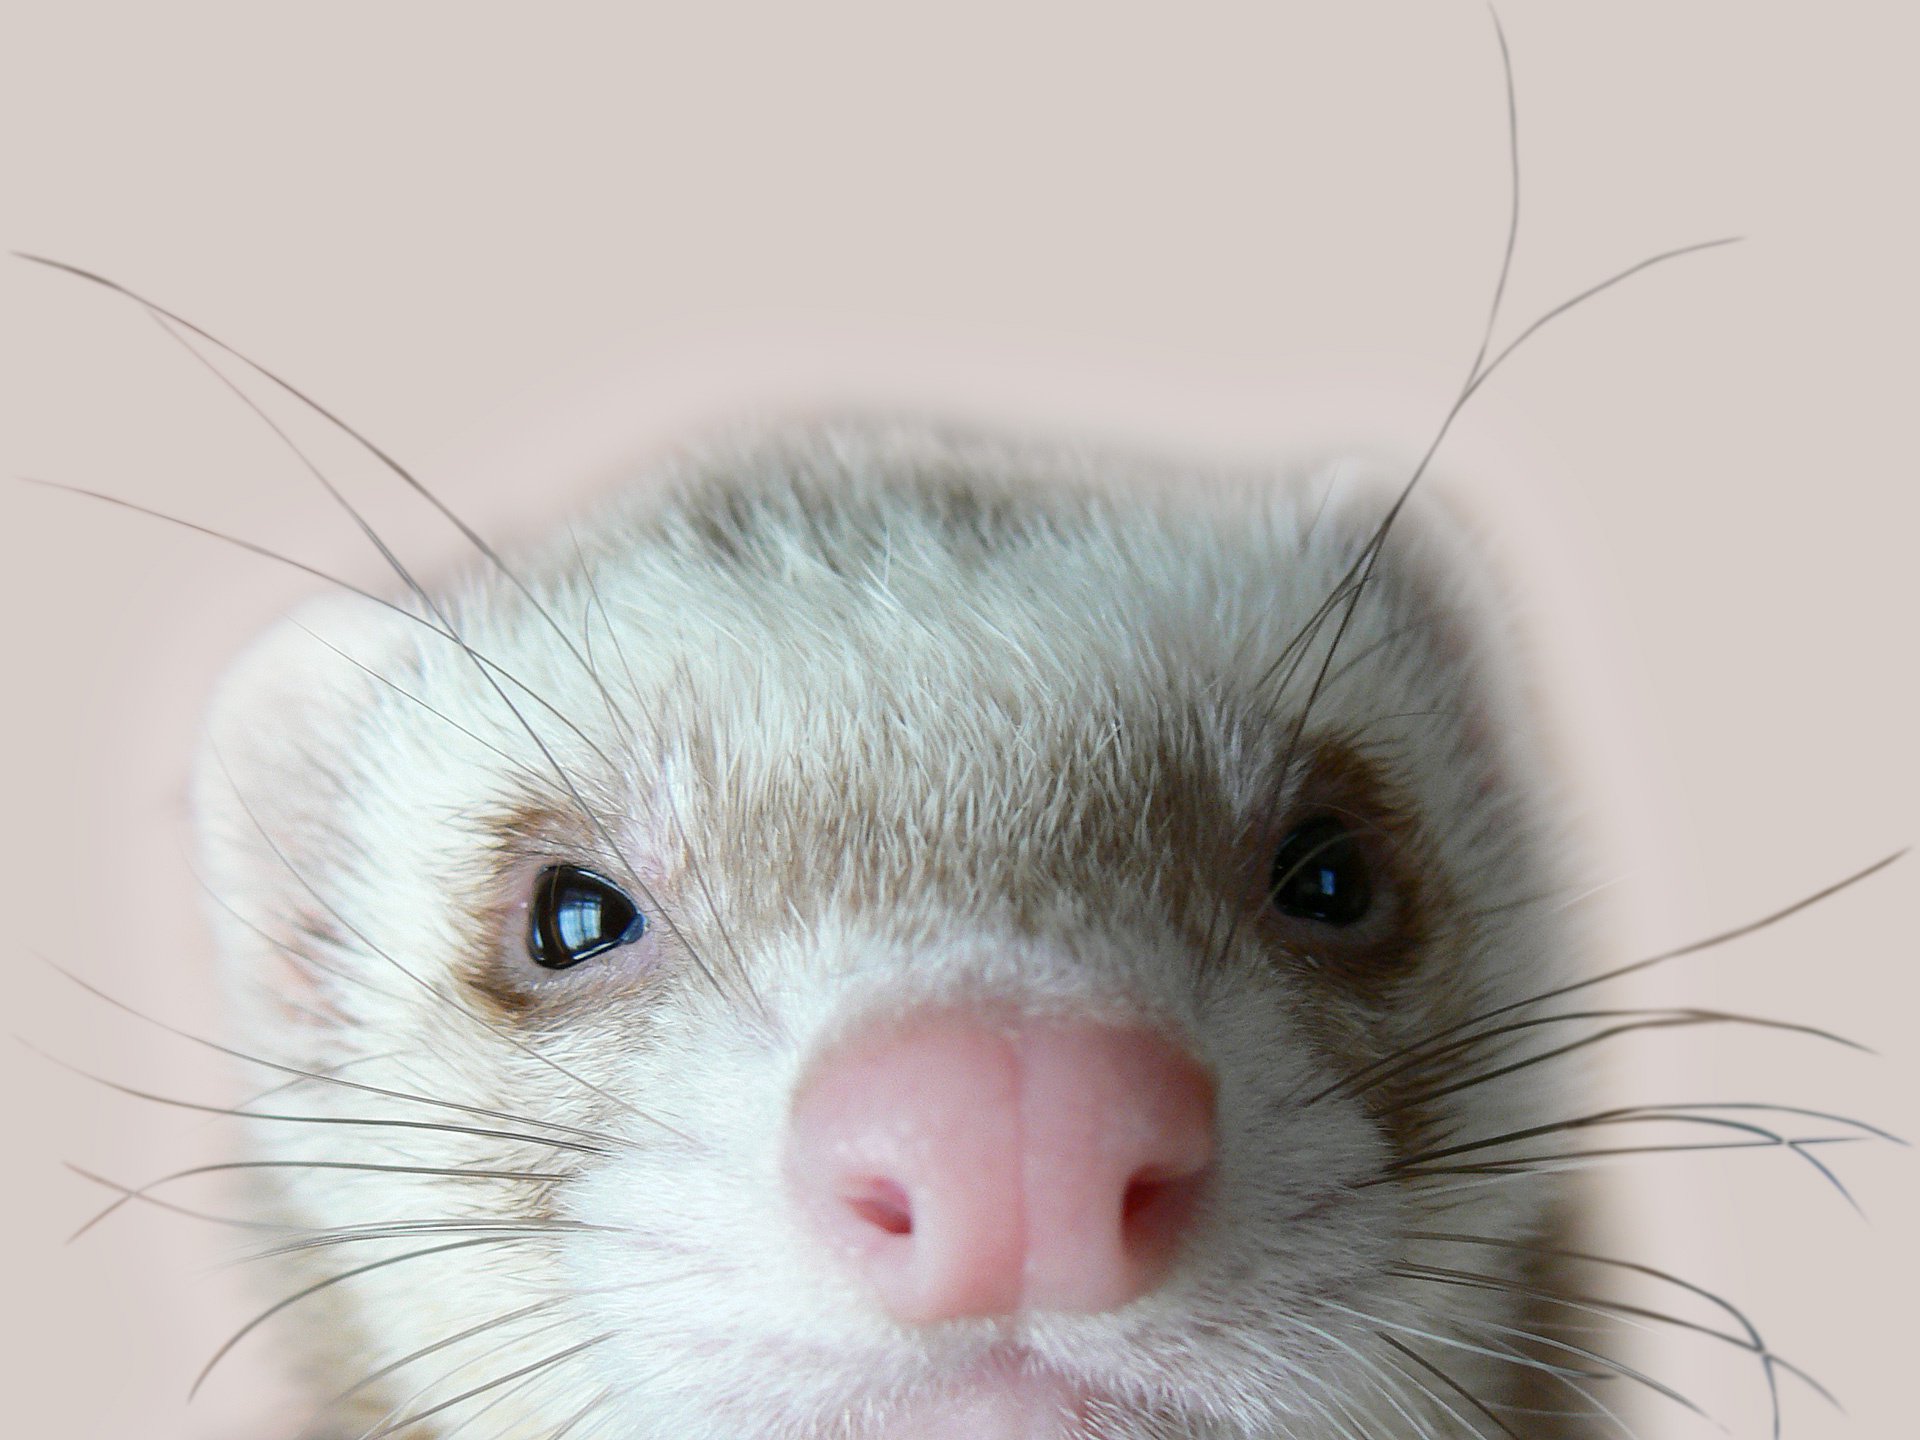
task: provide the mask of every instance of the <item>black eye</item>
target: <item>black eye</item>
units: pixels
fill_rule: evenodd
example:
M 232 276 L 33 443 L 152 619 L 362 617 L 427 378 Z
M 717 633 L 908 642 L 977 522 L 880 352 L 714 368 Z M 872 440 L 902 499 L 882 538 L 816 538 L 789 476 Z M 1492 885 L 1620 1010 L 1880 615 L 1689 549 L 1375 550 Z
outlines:
M 621 890 L 599 875 L 572 865 L 555 865 L 543 870 L 537 879 L 529 911 L 528 950 L 535 962 L 549 969 L 563 969 L 641 937 L 646 927 L 645 918 Z
M 1342 926 L 1356 923 L 1368 913 L 1372 899 L 1372 879 L 1367 856 L 1344 822 L 1333 816 L 1321 816 L 1302 823 L 1284 838 L 1276 855 L 1271 875 L 1270 896 L 1277 909 L 1288 916 Z

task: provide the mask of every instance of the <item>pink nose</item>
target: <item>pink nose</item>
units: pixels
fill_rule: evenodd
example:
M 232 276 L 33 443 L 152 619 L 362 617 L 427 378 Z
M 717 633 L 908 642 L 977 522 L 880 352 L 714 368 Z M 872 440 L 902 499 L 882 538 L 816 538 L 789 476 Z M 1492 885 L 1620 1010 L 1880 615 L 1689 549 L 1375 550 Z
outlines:
M 1213 1086 L 1206 1072 L 1185 1053 L 1149 1030 L 944 1011 L 924 1012 L 828 1055 L 804 1080 L 792 1112 L 787 1157 L 790 1182 L 812 1231 L 841 1254 L 851 1274 L 899 1321 L 916 1324 L 1029 1309 L 1092 1312 L 1115 1309 L 1153 1290 L 1164 1276 L 1193 1217 L 1214 1149 Z

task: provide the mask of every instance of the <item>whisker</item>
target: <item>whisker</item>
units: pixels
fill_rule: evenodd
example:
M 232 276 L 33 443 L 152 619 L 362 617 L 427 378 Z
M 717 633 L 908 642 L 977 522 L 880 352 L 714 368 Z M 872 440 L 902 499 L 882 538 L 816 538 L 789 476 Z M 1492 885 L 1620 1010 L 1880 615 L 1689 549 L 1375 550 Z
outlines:
M 1293 1324 L 1350 1356 L 1363 1369 L 1382 1382 L 1377 1392 L 1398 1415 L 1417 1431 L 1426 1434 L 1427 1427 L 1402 1404 L 1389 1381 L 1391 1377 L 1373 1360 L 1351 1342 L 1325 1328 L 1295 1317 Z M 1407 1376 L 1408 1380 L 1431 1399 L 1443 1410 L 1471 1430 L 1473 1426 L 1415 1377 Z M 1475 1430 L 1476 1440 L 1484 1440 Z
M 464 1168 L 317 1160 L 251 1160 L 202 1165 L 176 1171 L 129 1191 L 90 1218 L 68 1237 L 69 1243 L 80 1238 L 130 1201 L 148 1198 L 151 1192 L 161 1186 L 203 1175 L 241 1171 L 289 1169 L 418 1175 L 451 1178 L 503 1179 L 531 1182 L 557 1182 L 572 1178 L 563 1174 L 501 1169 Z
M 627 861 L 596 812 L 590 807 L 549 746 L 505 692 L 500 682 L 504 681 L 535 702 L 614 768 L 593 740 L 570 719 L 492 659 L 475 649 L 448 625 L 443 614 L 409 576 L 405 576 L 441 624 L 367 590 L 268 547 L 106 493 L 33 477 L 20 477 L 26 483 L 90 498 L 231 543 L 249 552 L 280 562 L 366 599 L 423 627 L 441 638 L 457 645 L 475 664 L 483 678 L 547 762 L 573 806 L 621 864 L 627 879 L 645 899 L 661 921 L 680 941 L 695 965 L 718 990 L 726 991 L 693 944 Z M 578 1076 L 569 1076 L 577 1083 L 587 1083 Z
M 320 1067 L 310 1074 L 295 1076 L 253 1093 L 237 1103 L 241 1109 L 261 1104 L 292 1091 L 315 1080 L 321 1080 L 357 1066 L 383 1063 L 394 1059 L 395 1052 L 388 1051 L 352 1057 L 336 1064 Z
M 1584 1375 L 1577 1379 L 1562 1375 L 1545 1375 L 1542 1382 L 1563 1388 L 1585 1404 L 1585 1409 L 1576 1413 L 1605 1422 L 1627 1440 L 1639 1440 L 1638 1433 L 1619 1412 L 1591 1391 L 1587 1386 L 1618 1379 L 1617 1375 L 1601 1373 Z M 1508 1414 L 1567 1414 L 1565 1410 L 1537 1412 L 1499 1402 L 1489 1402 Z M 1517 1345 L 1502 1345 L 1495 1341 L 1496 1347 L 1509 1359 L 1518 1358 L 1522 1352 Z
M 361 661 L 311 628 L 295 622 L 299 629 L 320 645 L 373 680 L 493 755 L 524 780 L 535 786 L 546 786 L 550 782 L 516 758 L 379 671 Z
M 426 484 L 361 432 L 287 380 L 200 326 L 108 277 L 50 257 L 14 252 L 20 258 L 104 288 L 140 306 L 268 427 L 353 521 L 391 569 L 441 625 L 435 629 L 470 655 L 481 675 L 542 754 L 583 817 L 616 856 L 620 849 L 552 752 L 495 680 L 490 663 L 466 642 L 448 616 L 365 517 L 271 416 L 188 339 L 183 330 L 241 362 L 357 443 L 389 471 L 439 511 L 486 560 L 519 591 L 606 697 L 606 689 L 599 675 L 546 606 L 499 554 Z M 622 859 L 628 877 L 682 944 L 697 969 L 723 994 L 726 989 L 631 865 Z M 580 728 L 555 711 L 557 717 L 612 769 L 612 762 Z M 263 555 L 273 553 L 249 545 Z
M 1623 1378 L 1632 1380 L 1715 1425 L 1724 1432 L 1727 1427 L 1698 1404 L 1673 1387 L 1624 1362 L 1588 1347 L 1479 1317 L 1456 1316 L 1450 1318 L 1456 1323 L 1464 1324 L 1476 1330 L 1505 1335 L 1532 1345 L 1539 1345 L 1575 1356 Z M 1509 1354 L 1506 1359 L 1518 1363 L 1522 1357 Z
M 542 1440 L 562 1440 L 604 1407 L 613 1394 L 611 1386 L 602 1390 L 583 1407 L 561 1423 L 559 1427 L 549 1432 Z
M 273 425 L 256 404 L 171 326 L 180 328 L 235 359 L 353 441 L 392 474 L 438 511 L 489 564 L 515 587 L 580 662 L 590 677 L 598 677 L 531 589 L 480 534 L 427 485 L 369 437 L 282 376 L 199 325 L 109 277 L 57 259 L 16 251 L 15 257 L 72 276 L 129 300 L 154 318 L 256 411 L 267 424 Z
M 1506 1176 L 1525 1174 L 1551 1175 L 1591 1167 L 1579 1162 L 1632 1155 L 1697 1153 L 1752 1149 L 1765 1150 L 1827 1145 L 1869 1143 L 1870 1136 L 1834 1136 L 1789 1137 L 1779 1141 L 1766 1139 L 1685 1144 L 1609 1147 L 1508 1158 L 1472 1165 L 1448 1166 L 1421 1166 L 1399 1173 L 1403 1176 L 1477 1175 Z M 1380 1182 L 1360 1182 L 1361 1188 Z
M 376 1260 L 310 1284 L 257 1315 L 226 1341 L 206 1364 L 189 1390 L 189 1398 L 197 1394 L 213 1370 L 237 1344 L 267 1320 L 316 1293 L 373 1271 L 411 1260 L 480 1246 L 500 1244 L 510 1237 L 480 1236 Z
M 128 1198 L 137 1198 L 144 1204 L 185 1217 L 231 1228 L 283 1233 L 286 1227 L 268 1222 L 218 1215 L 184 1206 L 146 1194 L 138 1194 L 131 1188 L 95 1173 L 72 1162 L 63 1162 L 64 1167 L 72 1173 L 104 1188 L 115 1191 Z
M 368 1435 L 364 1440 L 382 1440 L 457 1405 L 500 1386 L 547 1369 L 574 1357 L 613 1338 L 617 1332 L 609 1331 L 568 1347 L 426 1409 L 415 1412 L 401 1420 L 382 1427 Z
M 457 1361 L 429 1380 L 416 1386 L 398 1399 L 381 1414 L 359 1430 L 355 1440 L 365 1440 L 383 1426 L 391 1423 L 425 1401 L 427 1397 L 457 1377 L 485 1366 L 495 1358 L 491 1352 L 481 1352 Z M 538 1325 L 518 1336 L 517 1341 L 522 1344 L 567 1327 L 571 1322 L 566 1316 L 562 1316 Z M 502 1394 L 517 1393 L 521 1386 L 512 1386 Z M 490 1404 L 481 1410 L 492 1409 Z
M 254 1121 L 261 1120 L 290 1123 L 408 1129 L 503 1140 L 587 1154 L 606 1153 L 598 1147 L 564 1139 L 446 1123 L 385 1118 L 321 1116 L 262 1112 L 185 1100 L 125 1085 L 72 1065 L 16 1036 L 16 1041 L 50 1063 L 118 1093 L 175 1108 Z
M 1411 1232 L 1407 1238 L 1445 1244 L 1459 1244 L 1526 1253 L 1592 1264 L 1604 1268 L 1640 1275 L 1681 1290 L 1709 1303 L 1739 1325 L 1761 1355 L 1772 1409 L 1774 1440 L 1780 1440 L 1782 1421 L 1776 1362 L 1756 1326 L 1743 1310 L 1716 1292 L 1658 1267 L 1587 1252 L 1458 1232 Z M 1806 1372 L 1796 1369 L 1791 1372 L 1837 1409 L 1837 1398 Z
M 490 1219 L 463 1218 L 382 1222 L 305 1231 L 297 1238 L 247 1254 L 238 1263 L 247 1264 L 341 1246 L 436 1235 L 481 1235 L 508 1240 L 531 1239 L 550 1235 L 591 1232 L 612 1234 L 617 1227 L 573 1221 L 504 1218 Z
M 579 1138 L 597 1147 L 612 1148 L 619 1142 L 599 1132 L 557 1122 L 545 1121 L 511 1112 L 482 1107 L 341 1078 L 336 1074 L 314 1071 L 276 1061 L 219 1042 L 153 1017 L 35 951 L 36 957 L 83 990 L 119 1010 L 176 1037 L 228 1057 L 295 1078 L 349 1090 L 508 1123 L 527 1125 Z M 604 1149 L 596 1148 L 593 1153 L 605 1153 Z
M 1707 1104 L 1695 1106 L 1629 1106 L 1519 1129 L 1497 1136 L 1443 1146 L 1390 1162 L 1383 1170 L 1382 1178 L 1439 1160 L 1489 1149 L 1524 1139 L 1611 1124 L 1670 1123 L 1729 1129 L 1751 1134 L 1788 1148 L 1821 1174 L 1857 1211 L 1859 1207 L 1843 1183 L 1817 1157 L 1788 1138 L 1767 1127 L 1746 1122 L 1687 1112 L 1695 1109 L 1708 1110 L 1720 1107 Z M 1875 1138 L 1893 1138 L 1863 1122 L 1836 1115 L 1789 1106 L 1756 1105 L 1751 1108 L 1766 1112 L 1799 1116 L 1849 1126 Z
M 572 778 L 494 678 L 484 658 L 472 649 L 444 607 L 429 592 L 365 516 L 276 421 L 189 342 L 162 322 L 162 328 L 175 338 L 268 427 L 352 521 L 385 562 L 454 643 L 469 654 L 481 674 L 541 754 L 587 824 L 622 862 L 630 879 L 670 928 L 675 928 L 670 916 L 631 866 L 598 815 L 587 803 Z M 549 611 L 484 542 L 431 494 L 421 482 L 375 449 L 392 471 L 437 506 L 521 592 L 579 662 L 611 710 L 612 701 L 600 677 Z M 564 723 L 610 771 L 619 767 L 578 724 L 568 719 Z M 186 327 L 252 367 L 253 362 L 195 326 Z M 718 987 L 719 981 L 707 969 L 697 950 L 680 935 L 694 964 Z M 123 290 L 153 313 L 157 308 Z M 341 424 L 343 431 L 360 439 L 351 429 Z M 307 398 L 287 387 L 299 399 Z
M 1486 1418 L 1509 1440 L 1521 1440 L 1520 1436 L 1484 1403 L 1441 1368 L 1391 1336 L 1379 1335 L 1380 1342 L 1434 1376 Z
M 558 1297 L 529 1304 L 469 1327 L 414 1351 L 371 1372 L 345 1389 L 334 1394 L 321 1407 L 322 1412 L 335 1408 L 349 1399 L 410 1365 L 471 1338 L 504 1327 L 524 1318 L 554 1309 L 563 1302 Z M 306 1428 L 309 1432 L 321 1417 L 317 1414 Z
M 1432 1333 L 1404 1323 L 1389 1321 L 1331 1301 L 1322 1300 L 1328 1308 L 1340 1311 L 1369 1326 L 1387 1326 L 1402 1333 L 1497 1360 L 1552 1374 L 1574 1378 L 1592 1378 L 1586 1372 L 1544 1361 L 1492 1349 L 1463 1340 Z
M 1289 770 L 1363 594 L 1376 569 L 1390 532 L 1428 470 L 1460 414 L 1485 383 L 1520 347 L 1555 320 L 1644 270 L 1692 254 L 1734 242 L 1729 238 L 1680 247 L 1653 255 L 1583 290 L 1538 316 L 1517 337 L 1488 360 L 1517 244 L 1520 203 L 1517 116 L 1517 101 L 1509 55 L 1502 33 L 1501 40 L 1509 110 L 1510 216 L 1507 241 L 1481 341 L 1466 377 L 1413 470 L 1360 552 L 1323 602 L 1260 679 L 1256 689 L 1264 689 L 1292 652 L 1296 652 L 1280 688 L 1285 691 L 1307 657 L 1310 645 L 1336 610 L 1341 611 L 1325 652 L 1283 748 L 1281 771 Z M 1243 913 L 1256 913 L 1258 904 L 1244 904 L 1231 923 L 1224 943 L 1231 944 Z
M 426 616 L 366 588 L 265 545 L 111 494 L 64 482 L 26 475 L 15 477 L 22 483 L 92 500 L 229 544 L 255 555 L 289 567 L 363 599 L 450 643 L 461 644 L 457 637 Z M 465 644 L 462 650 L 571 733 L 585 745 L 592 746 L 591 738 L 545 698 L 496 659 Z M 542 785 L 554 784 L 543 778 Z
M 1404 1264 L 1388 1268 L 1387 1273 L 1403 1278 L 1473 1290 L 1496 1291 L 1541 1300 L 1562 1308 L 1633 1322 L 1638 1330 L 1651 1328 L 1636 1322 L 1644 1320 L 1655 1321 L 1715 1339 L 1750 1354 L 1762 1353 L 1748 1340 L 1702 1324 L 1646 1308 L 1591 1295 L 1561 1293 L 1500 1276 L 1421 1264 Z
M 1373 1113 L 1386 1115 L 1511 1075 L 1605 1041 L 1647 1030 L 1717 1025 L 1757 1028 L 1815 1038 L 1864 1053 L 1874 1053 L 1864 1046 L 1834 1033 L 1810 1025 L 1739 1013 L 1689 1008 L 1675 1009 L 1628 1008 L 1571 1012 L 1525 1019 L 1460 1039 L 1376 1078 L 1366 1088 L 1370 1090 L 1410 1070 L 1432 1065 L 1447 1056 L 1497 1038 L 1535 1028 L 1577 1021 L 1636 1018 L 1633 1023 L 1605 1027 L 1599 1031 L 1492 1070 L 1472 1075 L 1444 1086 L 1416 1089 L 1412 1095 Z
M 1672 961 L 1723 946 L 1777 924 L 1865 880 L 1896 862 L 1909 852 L 1904 847 L 1828 886 L 1755 920 L 1581 980 L 1570 982 L 1481 1012 L 1401 1048 L 1340 1079 L 1300 1103 L 1309 1106 L 1366 1081 L 1365 1089 L 1373 1083 L 1370 1078 L 1383 1068 L 1491 1020 L 1635 974 Z

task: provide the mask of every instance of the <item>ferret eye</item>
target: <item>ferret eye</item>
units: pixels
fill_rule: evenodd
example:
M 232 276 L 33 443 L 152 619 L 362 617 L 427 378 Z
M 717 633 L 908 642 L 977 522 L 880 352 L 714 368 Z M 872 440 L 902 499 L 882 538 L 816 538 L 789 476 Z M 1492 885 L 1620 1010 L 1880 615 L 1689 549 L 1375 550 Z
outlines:
M 619 888 L 595 873 L 570 865 L 558 865 L 545 868 L 537 878 L 529 910 L 528 951 L 535 962 L 549 969 L 561 970 L 640 938 L 646 927 L 646 919 Z
M 1304 821 L 1283 839 L 1274 860 L 1269 893 L 1273 904 L 1286 916 L 1340 926 L 1353 924 L 1365 917 L 1371 907 L 1373 887 L 1371 869 L 1365 850 L 1342 820 L 1329 814 Z

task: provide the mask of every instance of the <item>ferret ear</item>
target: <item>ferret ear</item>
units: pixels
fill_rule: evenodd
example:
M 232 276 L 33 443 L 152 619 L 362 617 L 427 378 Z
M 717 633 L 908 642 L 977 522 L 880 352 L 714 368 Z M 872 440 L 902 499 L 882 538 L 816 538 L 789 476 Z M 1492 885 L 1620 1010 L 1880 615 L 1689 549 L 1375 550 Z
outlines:
M 417 665 L 420 640 L 429 634 L 411 618 L 362 595 L 328 595 L 309 602 L 270 629 L 241 654 L 215 688 L 190 791 L 197 846 L 221 960 L 292 1004 L 311 1010 L 321 985 L 313 967 L 314 953 L 340 937 L 336 918 L 344 868 L 361 849 L 353 837 L 355 800 L 371 781 L 368 738 L 384 706 Z

